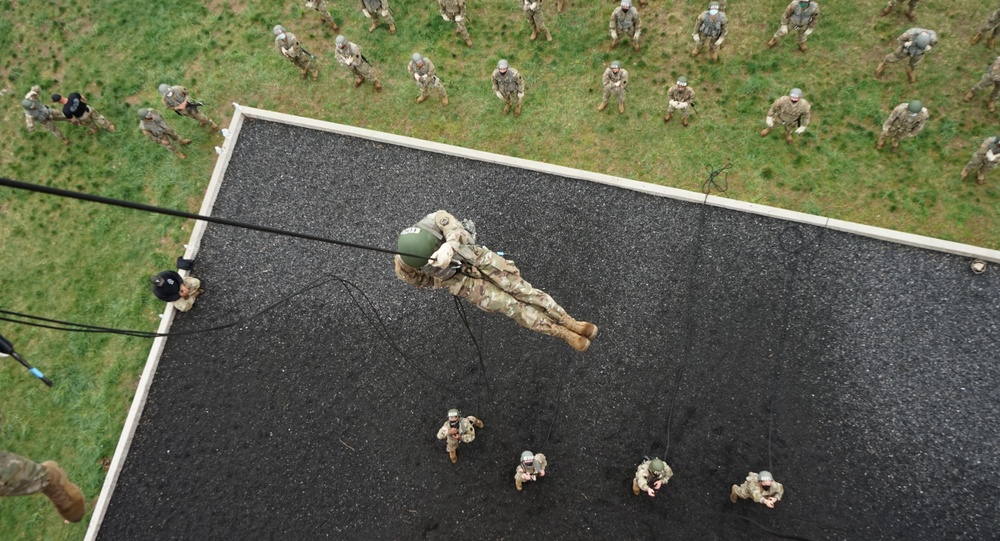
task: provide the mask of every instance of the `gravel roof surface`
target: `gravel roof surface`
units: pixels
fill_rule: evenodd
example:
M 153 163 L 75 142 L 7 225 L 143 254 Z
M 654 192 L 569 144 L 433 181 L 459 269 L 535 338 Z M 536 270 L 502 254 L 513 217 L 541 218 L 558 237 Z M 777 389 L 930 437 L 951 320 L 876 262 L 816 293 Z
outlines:
M 988 539 L 1000 532 L 1000 466 L 997 459 L 1000 370 L 1000 273 L 995 265 L 975 277 L 967 259 L 775 219 L 658 197 L 609 186 L 248 118 L 240 131 L 214 215 L 392 249 L 399 231 L 439 208 L 476 221 L 479 241 L 516 261 L 526 279 L 547 291 L 575 317 L 600 324 L 601 333 L 587 353 L 576 353 L 560 340 L 530 332 L 501 315 L 466 308 L 471 329 L 482 350 L 482 360 L 448 292 L 417 289 L 396 280 L 387 255 L 212 224 L 207 230 L 194 272 L 208 289 L 193 311 L 176 317 L 173 332 L 216 326 L 277 306 L 227 330 L 170 338 L 99 536 L 102 540 L 225 539 L 762 539 L 775 533 L 809 539 Z M 486 425 L 453 465 L 435 435 L 451 406 L 481 417 Z M 785 485 L 785 498 L 772 509 L 748 501 L 728 502 L 729 486 L 764 468 Z M 644 455 L 664 457 L 676 475 L 656 498 L 631 494 L 631 478 Z M 525 448 L 547 455 L 548 476 L 516 492 L 512 473 Z M 281 300 L 331 274 L 348 279 L 367 296 L 333 281 Z M 376 317 L 407 358 L 395 352 L 372 321 Z

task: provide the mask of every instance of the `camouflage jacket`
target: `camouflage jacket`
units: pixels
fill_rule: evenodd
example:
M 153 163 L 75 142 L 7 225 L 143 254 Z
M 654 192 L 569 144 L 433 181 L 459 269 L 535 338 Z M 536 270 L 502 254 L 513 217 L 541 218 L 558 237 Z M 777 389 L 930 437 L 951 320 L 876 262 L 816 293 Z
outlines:
M 362 9 L 374 13 L 385 10 L 389 10 L 389 4 L 388 0 L 360 0 Z
M 539 452 L 534 455 L 534 460 L 531 466 L 526 466 L 520 461 L 515 471 L 515 476 L 519 476 L 525 474 L 536 476 L 547 468 L 547 460 L 545 456 Z
M 522 9 L 527 12 L 541 12 L 543 0 L 520 0 Z M 534 4 L 534 9 L 530 8 Z
M 938 41 L 935 31 L 913 27 L 902 34 L 897 38 L 901 49 L 905 50 L 909 56 L 919 56 L 924 54 L 929 48 L 937 45 Z M 927 48 L 920 48 L 915 42 L 916 38 L 923 32 L 927 32 L 930 36 L 930 41 Z M 909 47 L 905 43 L 910 43 Z
M 344 65 L 356 67 L 364 62 L 361 52 L 360 47 L 356 44 L 352 42 L 348 42 L 342 47 L 339 46 L 335 48 L 335 56 L 338 62 Z
M 475 429 L 471 422 L 468 421 L 467 417 L 460 417 L 455 426 L 458 430 L 458 439 L 465 443 L 469 443 L 475 439 Z M 437 433 L 437 438 L 444 441 L 449 435 L 450 428 L 452 428 L 450 421 L 446 420 Z
M 640 489 L 644 491 L 648 489 L 651 482 L 662 481 L 662 485 L 667 484 L 673 473 L 671 468 L 665 464 L 665 468 L 663 472 L 649 472 L 649 466 L 652 460 L 646 460 L 638 466 L 635 476 L 636 483 Z
M 438 0 L 441 14 L 446 14 L 454 18 L 454 15 L 459 15 L 466 19 L 466 4 L 465 0 Z
M 301 46 L 295 35 L 293 33 L 286 31 L 282 40 L 280 36 L 275 38 L 275 44 L 283 55 L 291 59 L 295 59 L 305 54 L 302 50 Z M 287 53 L 283 52 L 282 49 L 287 50 Z
M 994 81 L 1000 82 L 1000 56 L 998 56 L 992 64 L 988 68 L 986 74 Z
M 810 114 L 811 106 L 807 100 L 801 98 L 796 102 L 792 102 L 790 97 L 786 95 L 780 97 L 773 103 L 768 112 L 767 116 L 773 117 L 778 120 L 780 124 L 794 124 L 798 127 L 803 127 L 807 126 L 810 119 Z
M 974 155 L 978 157 L 983 161 L 987 161 L 987 152 L 992 151 L 994 155 L 1000 156 L 1000 140 L 996 137 L 986 137 Z
M 141 119 L 139 127 L 144 132 L 148 132 L 154 137 L 159 139 L 164 137 L 165 134 L 174 132 L 171 128 L 156 111 L 151 111 L 153 115 L 153 119 Z
M 895 107 L 888 118 L 883 125 L 883 131 L 897 131 L 901 137 L 912 137 L 916 135 L 924 128 L 929 116 L 928 110 L 924 108 L 917 114 L 911 116 L 908 109 L 909 104 L 905 102 Z
M 499 69 L 495 69 L 492 75 L 492 87 L 495 92 L 498 91 L 505 96 L 510 96 L 524 93 L 525 86 L 524 81 L 516 69 L 509 67 L 506 74 L 501 74 Z
M 815 27 L 818 21 L 819 11 L 819 7 L 816 1 L 810 2 L 808 7 L 804 9 L 800 7 L 798 0 L 794 0 L 789 4 L 784 13 L 782 19 L 781 24 L 785 26 L 804 27 L 811 29 Z
M 432 84 L 436 78 L 436 70 L 431 60 L 425 57 L 422 62 L 422 65 L 418 67 L 416 62 L 412 61 L 408 64 L 407 69 L 411 77 L 417 74 L 420 78 L 417 82 L 422 85 Z
M 179 85 L 170 87 L 167 94 L 163 95 L 163 102 L 169 109 L 175 109 L 187 101 L 189 94 L 188 90 L 184 87 Z
M 684 87 L 674 84 L 668 91 L 668 99 L 679 102 L 693 102 L 695 95 L 695 91 L 689 87 L 691 86 Z
M 628 79 L 628 72 L 624 69 L 619 69 L 617 75 L 610 67 L 605 70 L 602 79 L 602 83 L 605 88 L 616 86 L 616 83 L 622 83 L 619 86 L 623 88 L 627 85 Z
M 783 495 L 783 485 L 773 480 L 770 487 L 765 490 L 760 484 L 757 472 L 750 472 L 747 477 L 744 485 L 750 492 L 753 502 L 762 503 L 765 497 L 772 497 L 780 501 Z
M 697 19 L 693 33 L 709 36 L 716 39 L 720 37 L 724 37 L 728 35 L 728 20 L 725 14 L 720 11 L 713 19 L 709 11 L 704 11 Z
M 641 27 L 640 16 L 637 9 L 634 6 L 625 11 L 619 6 L 613 12 L 610 20 L 609 29 L 612 31 L 617 31 L 621 34 L 625 34 L 629 36 L 640 33 Z

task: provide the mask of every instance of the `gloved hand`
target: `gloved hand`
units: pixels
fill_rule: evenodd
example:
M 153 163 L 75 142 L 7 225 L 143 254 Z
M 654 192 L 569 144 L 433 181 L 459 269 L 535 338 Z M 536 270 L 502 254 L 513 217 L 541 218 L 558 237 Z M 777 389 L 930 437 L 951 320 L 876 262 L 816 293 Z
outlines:
M 533 11 L 537 10 L 537 2 L 532 2 L 530 5 L 530 9 Z
M 415 80 L 418 82 L 420 81 L 420 75 L 418 73 L 414 73 L 413 75 Z
M 380 14 L 383 18 L 388 17 L 388 10 L 386 9 L 384 9 L 379 12 Z
M 454 248 L 448 243 L 444 243 L 437 251 L 432 254 L 431 258 L 432 260 L 431 265 L 439 269 L 446 269 L 451 263 L 452 258 L 454 254 Z
M 504 98 L 503 94 L 499 91 L 494 92 L 499 99 L 504 99 Z
M 347 57 L 346 60 L 346 64 L 348 65 L 352 65 L 354 61 L 354 58 L 352 57 Z
M 929 45 L 924 48 L 924 52 L 927 52 L 931 50 L 933 46 Z
M 674 108 L 680 108 L 682 103 L 674 100 L 669 100 L 669 105 Z
M 281 51 L 284 56 L 288 57 L 290 56 L 289 51 L 289 49 L 282 47 L 281 46 Z
M 716 46 L 720 46 L 723 42 L 725 38 L 724 37 L 720 37 L 715 43 Z
M 787 34 L 788 30 L 788 26 L 786 25 L 782 25 L 780 28 L 780 33 L 783 34 Z
M 804 35 L 808 36 L 812 34 L 814 30 L 813 28 L 809 28 L 804 31 Z
M 616 30 L 612 30 L 611 32 L 611 36 L 613 40 L 617 40 L 618 39 L 618 35 Z
M 633 36 L 633 40 L 638 40 L 640 36 L 640 32 L 636 32 Z
M 441 13 L 441 17 L 446 21 L 451 21 L 451 20 L 447 14 L 443 13 Z
M 371 16 L 370 12 L 366 9 L 361 10 L 366 18 L 371 18 Z
M 517 94 L 518 100 L 523 99 L 525 93 L 521 92 Z
M 621 86 L 622 81 L 618 81 L 614 83 L 614 86 L 617 87 Z
M 907 48 L 911 47 L 913 43 L 912 41 L 907 41 L 902 45 Z
M 772 116 L 767 116 L 766 119 L 766 123 L 768 127 L 773 127 L 774 125 L 774 121 Z
M 990 162 L 994 162 L 998 160 L 998 156 L 992 152 L 992 150 L 988 149 L 986 153 L 986 157 Z
M 456 15 L 455 17 L 455 21 L 458 22 L 462 22 L 464 19 L 464 17 L 460 15 Z
M 801 126 L 795 130 L 795 133 L 798 134 L 804 133 L 805 130 L 806 132 L 806 126 Z
M 695 33 L 693 33 L 692 36 L 693 40 L 697 43 L 700 42 L 700 38 L 699 34 Z

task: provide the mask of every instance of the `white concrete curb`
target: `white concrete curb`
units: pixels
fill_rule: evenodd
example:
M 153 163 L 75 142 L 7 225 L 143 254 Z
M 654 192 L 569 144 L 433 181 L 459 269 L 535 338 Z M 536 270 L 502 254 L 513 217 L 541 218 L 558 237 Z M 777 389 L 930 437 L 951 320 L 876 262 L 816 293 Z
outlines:
M 126 458 L 146 401 L 162 353 L 167 341 L 167 337 L 159 337 L 154 340 L 143 371 L 106 478 L 100 494 L 96 502 L 84 541 L 95 541 L 115 488 L 117 481 Z M 223 144 L 223 153 L 218 159 L 199 212 L 202 215 L 211 215 L 231 155 L 231 151 L 243 122 L 243 117 L 237 107 L 228 130 L 232 132 Z M 208 222 L 198 220 L 194 226 L 190 240 L 186 247 L 185 258 L 195 259 Z M 169 332 L 176 311 L 171 303 L 167 303 L 157 333 L 163 334 Z M 187 271 L 181 271 L 182 275 L 187 276 Z

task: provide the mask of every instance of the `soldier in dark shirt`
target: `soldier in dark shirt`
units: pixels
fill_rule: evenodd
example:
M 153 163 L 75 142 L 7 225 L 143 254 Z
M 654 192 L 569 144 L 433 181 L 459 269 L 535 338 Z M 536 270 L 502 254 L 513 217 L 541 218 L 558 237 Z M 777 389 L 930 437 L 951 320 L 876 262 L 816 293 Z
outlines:
M 110 133 L 115 131 L 115 126 L 104 118 L 98 111 L 89 106 L 80 93 L 74 92 L 68 96 L 64 97 L 57 93 L 52 95 L 52 102 L 64 104 L 62 110 L 68 120 L 77 125 L 85 125 L 91 128 L 90 133 L 94 134 L 101 128 L 107 129 Z

